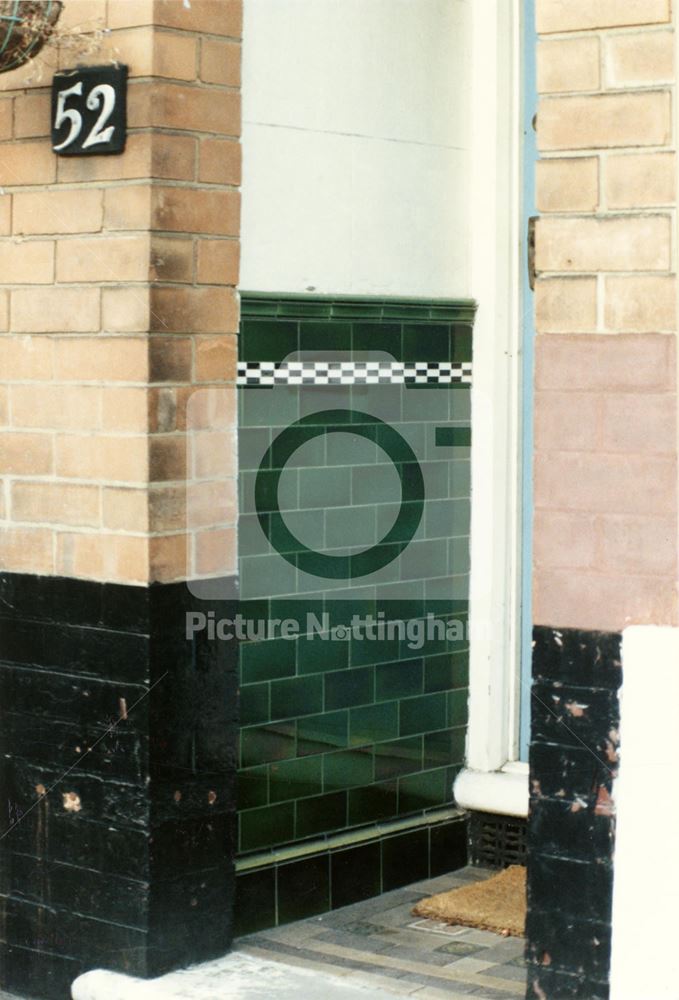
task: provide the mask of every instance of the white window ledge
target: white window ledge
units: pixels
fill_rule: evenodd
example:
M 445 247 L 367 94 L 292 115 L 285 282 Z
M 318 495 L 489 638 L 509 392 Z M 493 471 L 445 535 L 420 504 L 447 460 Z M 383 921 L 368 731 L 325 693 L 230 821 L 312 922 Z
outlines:
M 521 762 L 507 763 L 500 771 L 487 772 L 465 769 L 458 774 L 453 787 L 455 801 L 458 806 L 467 810 L 494 813 L 525 818 L 528 814 L 529 791 L 528 764 Z

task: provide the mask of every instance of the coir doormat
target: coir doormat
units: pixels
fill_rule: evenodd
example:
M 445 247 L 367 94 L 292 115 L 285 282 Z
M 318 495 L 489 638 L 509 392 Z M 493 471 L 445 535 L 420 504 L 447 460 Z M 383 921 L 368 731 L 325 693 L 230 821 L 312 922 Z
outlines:
M 526 912 L 526 868 L 521 866 L 511 866 L 504 871 L 485 880 L 438 894 L 423 900 L 414 908 L 413 914 L 449 924 L 459 925 L 491 931 L 502 934 L 520 937 L 524 935 Z

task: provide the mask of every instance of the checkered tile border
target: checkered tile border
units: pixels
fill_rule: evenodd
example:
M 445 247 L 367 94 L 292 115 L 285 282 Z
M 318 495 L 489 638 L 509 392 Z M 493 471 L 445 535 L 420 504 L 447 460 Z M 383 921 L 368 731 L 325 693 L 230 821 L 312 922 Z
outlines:
M 367 361 L 361 362 L 339 361 L 295 361 L 278 363 L 277 362 L 238 362 L 237 385 L 248 386 L 302 385 L 314 386 L 331 385 L 426 384 L 472 384 L 472 362 L 428 362 Z

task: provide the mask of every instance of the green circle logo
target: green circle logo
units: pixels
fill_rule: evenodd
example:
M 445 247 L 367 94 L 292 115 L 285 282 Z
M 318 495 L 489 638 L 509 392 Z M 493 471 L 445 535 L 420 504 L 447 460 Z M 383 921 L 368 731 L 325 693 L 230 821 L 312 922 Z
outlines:
M 343 409 L 322 411 L 302 418 L 283 430 L 270 445 L 260 464 L 255 483 L 255 505 L 260 525 L 272 546 L 284 559 L 304 572 L 326 579 L 354 579 L 368 575 L 384 567 L 397 558 L 410 542 L 418 529 L 422 516 L 425 492 L 422 471 L 412 448 L 399 432 L 378 418 L 363 412 Z M 396 468 L 401 484 L 401 502 L 397 518 L 388 533 L 371 548 L 353 555 L 333 556 L 311 549 L 294 536 L 285 523 L 278 504 L 278 487 L 285 464 L 300 446 L 318 436 L 330 433 L 354 433 L 378 444 L 387 454 Z M 274 450 L 277 466 L 271 479 Z M 273 493 L 275 500 L 272 508 L 270 498 Z

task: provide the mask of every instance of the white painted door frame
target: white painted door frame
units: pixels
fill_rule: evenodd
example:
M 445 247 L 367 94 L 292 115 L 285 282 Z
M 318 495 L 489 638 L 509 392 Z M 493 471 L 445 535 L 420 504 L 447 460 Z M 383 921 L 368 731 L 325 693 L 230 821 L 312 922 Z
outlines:
M 474 0 L 472 38 L 472 183 L 471 259 L 472 293 L 478 304 L 474 341 L 474 381 L 472 393 L 472 495 L 470 625 L 471 638 L 469 724 L 467 742 L 467 767 L 455 782 L 455 798 L 462 807 L 526 816 L 528 800 L 527 766 L 518 762 L 520 655 L 521 535 L 520 484 L 521 302 L 520 261 L 522 113 L 521 84 L 521 0 Z

